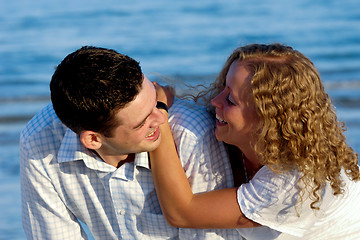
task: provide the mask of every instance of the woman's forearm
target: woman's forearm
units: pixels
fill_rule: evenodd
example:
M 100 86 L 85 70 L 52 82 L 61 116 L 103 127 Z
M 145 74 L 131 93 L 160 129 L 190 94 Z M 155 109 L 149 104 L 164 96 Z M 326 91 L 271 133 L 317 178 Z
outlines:
M 253 227 L 258 225 L 246 218 L 242 213 L 237 203 L 236 188 L 225 189 L 198 194 L 193 194 L 186 176 L 178 156 L 170 128 L 169 124 L 165 123 L 160 126 L 161 136 L 161 144 L 157 149 L 150 153 L 151 167 L 153 173 L 153 177 L 160 204 L 165 218 L 170 226 L 189 228 L 228 228 Z
M 192 199 L 193 195 L 188 181 L 179 159 L 169 125 L 167 122 L 160 126 L 161 136 L 161 144 L 157 149 L 150 153 L 151 167 L 153 174 L 154 184 L 155 184 L 158 197 L 164 216 L 170 225 L 176 225 L 181 224 L 182 220 L 183 208 L 187 206 Z M 165 111 L 162 112 L 167 115 Z

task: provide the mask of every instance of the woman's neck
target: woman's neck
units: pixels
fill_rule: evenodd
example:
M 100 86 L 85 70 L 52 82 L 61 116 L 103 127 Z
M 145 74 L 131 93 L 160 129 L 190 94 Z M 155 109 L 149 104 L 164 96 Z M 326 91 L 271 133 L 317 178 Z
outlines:
M 262 166 L 259 161 L 255 158 L 251 158 L 253 159 L 251 161 L 242 151 L 241 156 L 241 157 L 243 165 L 243 169 L 245 180 L 245 182 L 249 182 L 256 173 Z
M 234 184 L 235 187 L 239 186 L 244 183 L 248 182 L 251 178 L 262 166 L 258 160 L 255 156 L 255 154 L 250 154 L 250 151 L 244 152 L 244 153 L 237 147 L 233 145 L 228 145 L 227 143 L 227 145 L 230 161 L 231 166 L 233 174 Z M 253 156 L 249 159 L 248 156 Z

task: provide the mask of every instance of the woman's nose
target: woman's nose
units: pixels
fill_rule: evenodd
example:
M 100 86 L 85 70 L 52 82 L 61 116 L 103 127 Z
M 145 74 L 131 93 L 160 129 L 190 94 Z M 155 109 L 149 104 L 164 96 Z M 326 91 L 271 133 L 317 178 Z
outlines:
M 222 93 L 224 92 L 222 92 L 219 94 L 211 100 L 211 104 L 215 107 L 217 108 L 221 108 L 222 104 L 221 100 L 222 96 Z

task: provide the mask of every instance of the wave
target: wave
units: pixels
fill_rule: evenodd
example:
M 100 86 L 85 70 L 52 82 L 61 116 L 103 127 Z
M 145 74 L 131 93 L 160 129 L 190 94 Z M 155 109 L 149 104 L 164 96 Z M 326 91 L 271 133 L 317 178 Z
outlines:
M 360 90 L 360 80 L 351 80 L 347 81 L 341 80 L 333 80 L 331 81 L 324 81 L 324 84 L 325 88 L 330 89 L 356 89 Z
M 34 95 L 32 96 L 14 96 L 4 97 L 0 97 L 0 104 L 9 103 L 17 103 L 22 102 L 26 103 L 37 102 L 41 102 L 50 101 L 50 97 L 48 96 L 40 96 Z
M 24 115 L 16 116 L 1 116 L 0 119 L 0 124 L 11 124 L 24 123 L 29 121 L 35 114 L 35 113 L 33 114 Z
M 16 84 L 6 89 L 2 88 L 0 92 L 8 92 L 8 94 L 0 94 L 0 124 L 20 124 L 28 121 L 44 106 L 50 101 L 49 93 L 44 91 L 32 91 L 44 84 L 24 81 L 16 81 Z M 331 98 L 334 105 L 338 108 L 360 109 L 360 80 L 349 81 L 339 80 L 335 81 L 324 81 L 325 88 Z M 174 86 L 179 94 L 195 90 L 187 85 L 196 86 L 201 84 L 205 86 L 205 89 L 216 77 L 216 75 L 210 74 L 175 74 L 168 76 L 163 76 L 156 73 L 152 73 L 148 75 L 150 80 L 160 82 L 158 83 Z M 4 87 L 4 85 L 10 86 L 4 83 L 0 83 L 0 86 Z

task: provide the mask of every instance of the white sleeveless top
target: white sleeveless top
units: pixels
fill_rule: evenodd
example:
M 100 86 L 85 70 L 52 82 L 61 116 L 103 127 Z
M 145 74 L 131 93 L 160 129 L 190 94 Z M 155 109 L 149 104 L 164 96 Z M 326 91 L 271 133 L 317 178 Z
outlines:
M 276 174 L 264 165 L 257 173 L 249 183 L 241 185 L 238 189 L 237 193 L 238 203 L 242 211 L 246 217 L 264 226 L 263 227 L 248 229 L 237 229 L 246 239 L 252 240 L 259 239 L 263 240 L 270 239 L 296 239 L 317 240 L 324 239 L 328 240 L 332 239 L 337 240 L 360 239 L 360 181 L 351 181 L 346 175 L 344 171 L 341 172 L 341 176 L 344 180 L 344 194 L 333 196 L 331 186 L 327 184 L 323 191 L 323 199 L 320 206 L 320 210 L 312 210 L 310 207 L 311 199 L 306 199 L 300 207 L 294 208 L 298 195 L 296 185 L 299 176 L 298 172 L 294 171 L 283 174 Z M 297 210 L 300 216 L 295 212 Z

